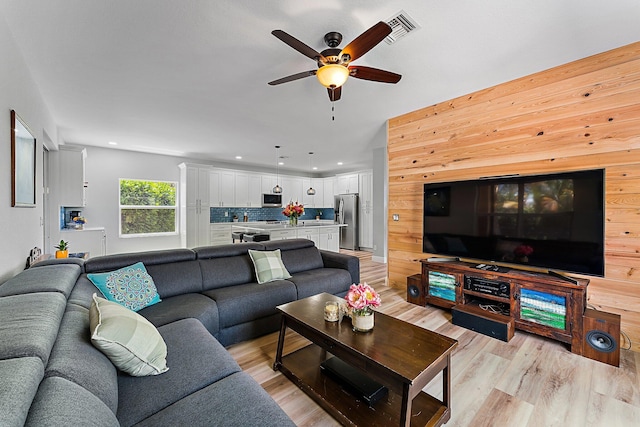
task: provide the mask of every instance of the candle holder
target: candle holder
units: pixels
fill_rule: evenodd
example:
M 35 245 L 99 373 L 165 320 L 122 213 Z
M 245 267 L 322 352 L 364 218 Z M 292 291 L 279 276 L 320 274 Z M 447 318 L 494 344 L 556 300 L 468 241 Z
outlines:
M 339 319 L 339 307 L 338 302 L 334 301 L 328 301 L 325 303 L 324 312 L 324 320 L 332 322 L 337 322 Z

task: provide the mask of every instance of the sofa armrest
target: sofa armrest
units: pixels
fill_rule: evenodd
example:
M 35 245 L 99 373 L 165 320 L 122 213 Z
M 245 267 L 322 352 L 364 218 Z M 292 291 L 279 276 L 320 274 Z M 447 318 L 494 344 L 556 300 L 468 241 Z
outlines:
M 359 258 L 349 255 L 323 250 L 319 250 L 323 261 L 324 267 L 344 269 L 350 273 L 353 283 L 360 283 L 360 273 Z

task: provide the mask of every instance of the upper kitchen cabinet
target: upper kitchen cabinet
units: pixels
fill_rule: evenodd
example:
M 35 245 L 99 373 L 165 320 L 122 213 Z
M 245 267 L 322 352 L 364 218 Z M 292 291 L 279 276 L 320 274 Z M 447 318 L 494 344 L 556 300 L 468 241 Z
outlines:
M 282 177 L 282 175 L 280 178 L 282 182 L 280 185 L 282 186 L 282 201 L 283 205 L 293 202 L 303 203 L 303 185 L 303 181 L 301 177 L 286 176 Z M 306 188 L 304 190 L 306 193 Z
M 303 190 L 303 203 L 305 207 L 316 208 L 320 208 L 324 207 L 324 187 L 322 178 L 302 178 Z M 314 195 L 310 195 L 307 193 L 310 188 L 312 188 L 316 191 Z
M 356 173 L 353 174 L 346 174 L 336 175 L 336 188 L 334 189 L 335 195 L 340 194 L 359 193 L 359 175 Z
M 218 169 L 213 169 L 210 173 L 210 202 L 212 207 L 233 207 L 235 203 L 235 172 L 230 170 Z
M 60 205 L 68 207 L 84 207 L 86 203 L 85 189 L 87 184 L 85 174 L 86 149 L 78 147 L 72 147 L 61 145 L 58 152 L 59 159 L 58 166 L 59 164 L 60 192 Z
M 236 172 L 235 175 L 235 205 L 239 207 L 261 207 L 261 175 L 256 174 Z
M 328 177 L 323 179 L 323 207 L 328 208 L 334 208 L 334 195 L 337 194 L 335 190 L 336 186 L 336 177 Z

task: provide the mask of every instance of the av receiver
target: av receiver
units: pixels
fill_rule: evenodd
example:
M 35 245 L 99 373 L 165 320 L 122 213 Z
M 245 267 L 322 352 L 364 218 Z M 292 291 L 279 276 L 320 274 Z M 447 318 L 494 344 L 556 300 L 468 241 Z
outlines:
M 510 284 L 507 282 L 470 276 L 464 276 L 464 289 L 475 292 L 487 294 L 500 297 L 509 298 L 510 296 Z

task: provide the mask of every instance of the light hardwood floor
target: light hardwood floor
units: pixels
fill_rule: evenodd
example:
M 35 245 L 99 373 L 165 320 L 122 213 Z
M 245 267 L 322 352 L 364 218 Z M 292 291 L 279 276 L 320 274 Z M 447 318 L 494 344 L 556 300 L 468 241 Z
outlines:
M 383 304 L 379 311 L 458 340 L 459 344 L 452 357 L 452 417 L 446 426 L 537 427 L 559 426 L 566 427 L 604 426 L 609 427 L 640 426 L 640 353 L 621 350 L 621 367 L 617 368 L 572 354 L 563 344 L 520 331 L 507 343 L 452 325 L 450 311 L 432 307 L 420 307 L 406 302 L 405 291 L 386 286 L 386 265 L 372 262 L 370 253 L 342 251 L 359 256 L 361 264 L 361 281 L 366 281 L 380 292 Z M 277 338 L 277 332 L 257 339 L 231 346 L 228 350 L 244 370 L 261 384 L 298 426 L 339 426 L 335 420 L 280 373 L 272 370 Z M 307 344 L 306 340 L 289 331 L 285 353 Z M 441 399 L 441 377 L 437 376 L 424 390 Z

